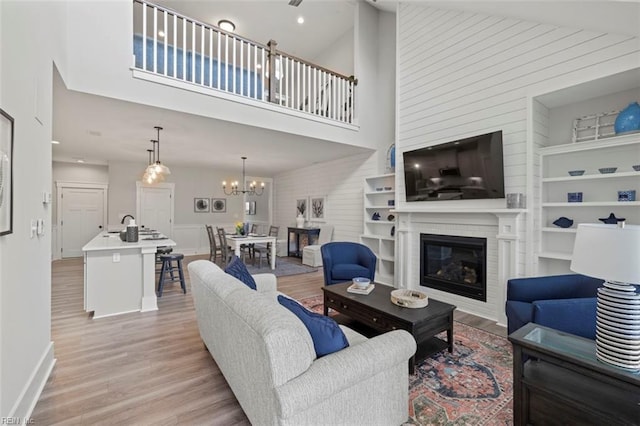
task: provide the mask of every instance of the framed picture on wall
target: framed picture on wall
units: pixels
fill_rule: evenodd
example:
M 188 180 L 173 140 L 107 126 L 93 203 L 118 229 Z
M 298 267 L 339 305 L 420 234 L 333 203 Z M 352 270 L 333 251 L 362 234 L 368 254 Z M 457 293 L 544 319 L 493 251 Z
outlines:
M 12 171 L 13 165 L 13 147 L 14 125 L 14 119 L 7 113 L 0 108 L 0 235 L 6 235 L 12 233 L 13 217 L 13 175 Z
M 194 198 L 194 212 L 201 213 L 208 213 L 210 210 L 209 198 Z
M 256 201 L 248 201 L 246 202 L 245 203 L 245 214 L 250 215 L 255 215 L 256 213 Z
M 308 218 L 308 198 L 300 198 L 296 200 L 296 210 L 295 214 L 297 218 L 300 214 L 301 215 L 306 219 Z
M 216 213 L 222 213 L 226 212 L 226 198 L 211 198 L 211 212 Z
M 310 203 L 310 221 L 325 221 L 326 205 L 326 197 L 312 197 Z

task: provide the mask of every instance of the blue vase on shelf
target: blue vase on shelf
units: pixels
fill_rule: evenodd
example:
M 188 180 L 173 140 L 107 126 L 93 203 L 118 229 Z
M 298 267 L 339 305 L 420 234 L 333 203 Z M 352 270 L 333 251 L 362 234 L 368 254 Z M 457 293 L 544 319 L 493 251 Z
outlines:
M 615 133 L 617 134 L 640 131 L 640 105 L 636 102 L 631 103 L 624 109 L 619 113 L 615 121 L 614 126 Z

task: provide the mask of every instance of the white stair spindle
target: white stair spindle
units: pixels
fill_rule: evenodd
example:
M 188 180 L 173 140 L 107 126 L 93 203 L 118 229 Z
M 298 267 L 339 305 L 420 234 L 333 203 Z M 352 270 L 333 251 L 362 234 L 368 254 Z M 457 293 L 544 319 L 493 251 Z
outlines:
M 147 31 L 147 8 L 146 4 L 143 4 L 142 29 L 142 69 L 146 71 L 147 69 L 147 36 L 148 38 Z
M 213 34 L 214 32 L 212 28 L 208 28 L 209 34 L 209 82 L 208 86 L 213 88 Z
M 173 13 L 173 70 L 173 77 L 177 79 L 177 33 L 178 29 L 177 22 L 177 15 Z

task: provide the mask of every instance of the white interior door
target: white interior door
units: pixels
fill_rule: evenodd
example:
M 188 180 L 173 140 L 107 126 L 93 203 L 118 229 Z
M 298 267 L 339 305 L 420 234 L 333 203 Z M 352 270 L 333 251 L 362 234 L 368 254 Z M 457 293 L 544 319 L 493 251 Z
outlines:
M 61 254 L 63 258 L 82 256 L 82 247 L 104 229 L 104 189 L 88 188 L 70 188 L 66 187 L 62 188 L 61 201 Z
M 173 207 L 173 196 L 172 198 L 173 189 L 168 187 L 143 187 L 140 188 L 139 196 L 140 208 L 139 220 L 138 224 L 144 229 L 153 229 L 158 231 L 170 238 L 172 237 Z

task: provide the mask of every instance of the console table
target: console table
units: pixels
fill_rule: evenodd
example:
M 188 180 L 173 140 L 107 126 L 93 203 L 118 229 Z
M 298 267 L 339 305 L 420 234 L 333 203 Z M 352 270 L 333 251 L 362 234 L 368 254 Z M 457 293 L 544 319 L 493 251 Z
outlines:
M 640 425 L 640 374 L 632 372 L 603 363 L 596 359 L 596 346 L 594 341 L 562 332 L 535 324 L 529 323 L 509 336 L 513 349 L 514 425 L 559 424 L 605 425 Z
M 287 244 L 288 256 L 293 257 L 297 257 L 302 258 L 302 254 L 303 252 L 300 246 L 300 239 L 301 235 L 307 235 L 307 245 L 312 245 L 317 241 L 320 232 L 320 228 L 306 228 L 288 227 L 288 240 Z M 296 244 L 292 246 L 293 242 Z

